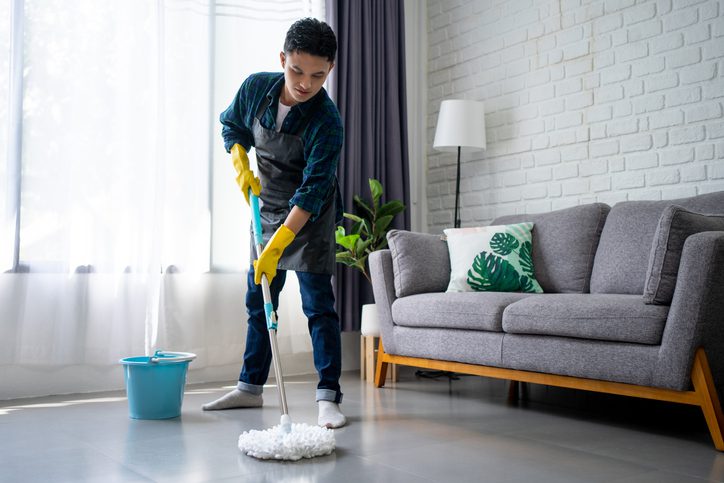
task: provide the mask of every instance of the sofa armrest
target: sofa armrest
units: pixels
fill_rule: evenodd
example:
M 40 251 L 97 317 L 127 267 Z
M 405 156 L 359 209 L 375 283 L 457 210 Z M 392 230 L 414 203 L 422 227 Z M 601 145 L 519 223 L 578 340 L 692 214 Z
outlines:
M 392 303 L 396 300 L 391 251 L 388 248 L 371 253 L 368 259 L 379 323 L 381 336 L 386 352 L 391 353 L 395 353 L 396 349 L 393 332 L 393 326 L 394 324 L 391 311 Z
M 690 372 L 697 347 L 704 347 L 720 395 L 724 386 L 724 322 L 722 315 L 724 311 L 724 231 L 698 233 L 687 238 L 683 248 L 673 299 L 662 338 L 662 342 L 657 365 L 653 378 L 654 385 L 678 390 L 688 390 L 691 386 Z

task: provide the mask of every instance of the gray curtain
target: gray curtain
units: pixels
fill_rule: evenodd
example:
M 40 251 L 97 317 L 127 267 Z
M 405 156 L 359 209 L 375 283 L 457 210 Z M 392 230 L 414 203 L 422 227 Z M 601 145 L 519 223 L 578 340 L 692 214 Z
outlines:
M 357 195 L 370 200 L 368 178 L 378 179 L 384 188 L 383 202 L 394 199 L 401 200 L 409 208 L 396 217 L 393 228 L 410 229 L 409 203 L 409 175 L 406 115 L 404 20 L 403 0 L 326 0 L 327 19 L 337 35 L 338 51 L 336 66 L 331 77 L 330 90 L 340 111 L 345 129 L 345 139 L 338 171 L 338 176 L 346 211 L 356 213 L 352 196 Z M 344 331 L 360 330 L 361 304 L 374 302 L 371 286 L 359 272 L 337 263 L 335 282 L 337 308 Z M 345 228 L 352 225 L 345 221 Z

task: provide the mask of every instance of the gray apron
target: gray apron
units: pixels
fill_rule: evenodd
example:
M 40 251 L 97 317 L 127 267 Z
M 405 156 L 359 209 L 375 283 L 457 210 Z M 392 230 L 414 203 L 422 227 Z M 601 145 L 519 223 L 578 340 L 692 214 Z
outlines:
M 274 233 L 285 220 L 290 211 L 289 201 L 302 184 L 303 178 L 303 171 L 306 166 L 301 135 L 308 123 L 308 115 L 301 121 L 299 130 L 294 134 L 288 134 L 265 128 L 261 124 L 260 119 L 269 104 L 269 99 L 265 98 L 255 116 L 253 127 L 258 173 L 262 185 L 260 211 L 264 243 L 267 243 Z M 335 182 L 319 215 L 314 221 L 309 221 L 304 225 L 290 245 L 285 249 L 277 267 L 278 269 L 327 274 L 333 274 L 335 263 L 335 203 L 337 186 Z M 257 259 L 252 235 L 250 252 L 252 260 Z

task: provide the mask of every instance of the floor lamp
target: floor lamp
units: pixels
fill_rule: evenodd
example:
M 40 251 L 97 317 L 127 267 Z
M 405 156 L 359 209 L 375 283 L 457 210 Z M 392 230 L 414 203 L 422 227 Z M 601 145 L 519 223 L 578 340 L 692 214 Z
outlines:
M 460 184 L 460 163 L 461 149 L 472 150 L 486 149 L 484 106 L 483 102 L 464 100 L 443 100 L 440 106 L 436 131 L 433 146 L 436 150 L 449 151 L 457 150 L 457 167 L 455 201 L 454 228 L 460 228 L 459 204 Z

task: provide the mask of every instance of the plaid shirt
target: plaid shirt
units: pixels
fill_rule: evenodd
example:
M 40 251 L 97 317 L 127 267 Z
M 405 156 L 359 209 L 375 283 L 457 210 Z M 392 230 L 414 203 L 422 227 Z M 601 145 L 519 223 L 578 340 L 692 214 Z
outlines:
M 311 213 L 311 221 L 315 220 L 322 210 L 331 190 L 337 187 L 336 222 L 342 219 L 343 207 L 336 176 L 336 172 L 344 136 L 344 132 L 339 111 L 323 88 L 317 95 L 308 101 L 294 105 L 283 122 L 280 133 L 297 134 L 307 113 L 309 120 L 301 135 L 306 163 L 301 184 L 289 202 L 290 208 L 295 205 Z M 242 145 L 247 152 L 254 145 L 253 124 L 257 111 L 266 96 L 270 102 L 260 118 L 260 122 L 263 127 L 272 130 L 276 129 L 276 118 L 280 93 L 284 83 L 283 73 L 257 73 L 248 77 L 243 83 L 231 104 L 220 116 L 220 121 L 223 125 L 222 134 L 227 153 L 236 142 Z

